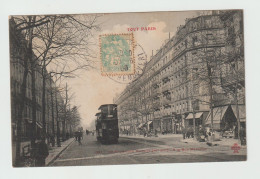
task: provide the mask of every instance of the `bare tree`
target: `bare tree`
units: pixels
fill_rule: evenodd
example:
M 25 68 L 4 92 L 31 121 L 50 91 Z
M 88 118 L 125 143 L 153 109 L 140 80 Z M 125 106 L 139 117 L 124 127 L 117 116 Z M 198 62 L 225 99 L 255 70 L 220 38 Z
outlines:
M 192 37 L 192 44 L 187 44 L 198 48 L 191 57 L 193 57 L 192 61 L 188 65 L 190 70 L 188 74 L 192 79 L 193 89 L 192 95 L 194 100 L 201 103 L 208 104 L 210 108 L 211 120 L 211 127 L 213 130 L 213 107 L 218 105 L 235 103 L 237 108 L 236 113 L 238 129 L 238 135 L 240 135 L 239 111 L 238 106 L 239 100 L 244 100 L 244 75 L 243 36 L 243 30 L 241 26 L 238 31 L 235 32 L 234 27 L 228 23 L 231 27 L 226 27 L 226 23 L 219 21 L 220 25 L 224 29 L 215 34 L 206 34 L 201 32 Z M 200 85 L 202 92 L 204 88 L 204 92 L 200 93 L 198 91 L 198 87 Z M 241 99 L 237 98 L 240 90 L 240 94 Z M 233 96 L 233 102 L 229 95 Z M 237 13 L 234 10 L 231 14 Z M 196 108 L 196 103 L 194 107 Z
M 197 47 L 196 51 L 191 52 L 192 56 L 192 60 L 189 60 L 187 64 L 188 71 L 187 72 L 187 78 L 192 86 L 190 89 L 190 94 L 192 97 L 192 102 L 193 100 L 192 107 L 193 111 L 199 108 L 199 103 L 206 105 L 209 105 L 211 117 L 211 129 L 213 130 L 214 126 L 213 125 L 213 107 L 218 103 L 224 102 L 222 97 L 220 96 L 225 94 L 221 88 L 220 79 L 220 69 L 223 62 L 221 58 L 222 48 L 224 48 L 224 34 L 205 34 L 205 32 L 200 32 L 191 37 L 191 41 L 186 45 L 195 48 Z
M 221 85 L 225 92 L 232 97 L 231 103 L 235 103 L 236 107 L 236 113 L 238 128 L 238 139 L 242 142 L 241 134 L 240 115 L 238 104 L 245 104 L 245 79 L 244 56 L 244 41 L 243 32 L 244 34 L 243 27 L 243 18 L 242 11 L 228 11 L 223 14 L 222 18 L 226 30 L 226 34 L 227 40 L 226 38 L 225 44 L 226 48 L 223 54 L 223 60 L 224 62 L 223 69 L 221 72 Z M 236 20 L 233 19 L 236 18 Z
M 33 147 L 35 145 L 36 115 L 36 96 L 37 90 L 35 84 L 37 72 L 41 71 L 43 81 L 42 90 L 42 109 L 43 131 L 46 132 L 45 119 L 46 104 L 45 99 L 45 93 L 46 77 L 48 76 L 47 67 L 50 64 L 60 64 L 60 69 L 57 73 L 64 76 L 70 76 L 80 69 L 87 69 L 92 66 L 90 58 L 93 58 L 91 48 L 93 41 L 91 38 L 93 37 L 92 31 L 93 29 L 98 30 L 98 26 L 93 25 L 96 21 L 97 16 L 93 16 L 67 15 L 56 15 L 50 16 L 15 16 L 11 18 L 15 25 L 15 31 L 23 35 L 27 41 L 26 56 L 21 64 L 24 66 L 24 73 L 21 97 L 21 102 L 19 115 L 22 116 L 23 109 L 25 98 L 27 77 L 30 71 L 32 82 L 31 86 L 32 94 L 32 119 L 33 133 L 31 142 Z M 18 134 L 17 147 L 17 157 L 20 150 L 20 142 Z M 18 121 L 17 126 L 18 133 L 20 135 L 21 121 Z
M 98 26 L 96 24 L 95 26 L 97 15 L 90 16 L 86 16 L 58 15 L 53 16 L 48 16 L 49 22 L 41 26 L 38 26 L 35 31 L 35 42 L 33 48 L 34 52 L 39 56 L 42 69 L 41 71 L 42 77 L 42 119 L 44 132 L 46 131 L 45 120 L 45 112 L 46 80 L 47 70 L 48 66 L 55 66 L 55 72 L 50 72 L 56 74 L 66 77 L 70 77 L 75 76 L 75 72 L 83 69 L 88 70 L 92 66 L 92 62 L 91 58 L 94 58 L 91 48 L 94 44 L 93 39 L 93 30 L 98 30 Z M 65 122 L 63 122 L 63 128 L 65 128 Z M 63 135 L 64 140 L 64 134 Z
M 33 34 L 33 28 L 41 25 L 48 22 L 44 19 L 36 21 L 34 17 L 30 16 L 26 18 L 18 18 L 10 17 L 10 40 L 11 44 L 13 43 L 18 44 L 22 44 L 17 46 L 18 50 L 16 51 L 15 47 L 11 45 L 11 63 L 15 64 L 19 64 L 23 69 L 23 74 L 21 88 L 21 93 L 18 94 L 18 103 L 19 103 L 17 123 L 17 129 L 16 150 L 16 154 L 15 165 L 19 165 L 20 161 L 20 155 L 21 133 L 21 125 L 25 103 L 26 94 L 27 80 L 30 71 L 33 79 L 34 77 L 34 71 L 31 69 L 34 67 L 34 63 L 31 63 L 34 61 L 35 57 L 32 50 Z M 34 129 L 32 132 L 32 145 L 35 145 L 35 140 L 34 136 L 36 131 Z M 36 98 L 32 98 L 34 111 L 36 107 L 34 104 Z M 31 123 L 35 129 L 36 123 L 35 119 Z M 32 83 L 32 92 L 36 92 L 35 91 L 34 87 Z M 34 119 L 36 117 L 33 113 Z

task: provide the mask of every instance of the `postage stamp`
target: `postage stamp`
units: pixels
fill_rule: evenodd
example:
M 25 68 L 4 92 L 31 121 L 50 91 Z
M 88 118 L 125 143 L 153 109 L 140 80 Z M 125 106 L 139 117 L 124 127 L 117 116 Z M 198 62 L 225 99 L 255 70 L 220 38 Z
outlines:
M 110 79 L 118 83 L 123 84 L 128 84 L 132 82 L 132 81 L 136 79 L 144 73 L 145 65 L 147 64 L 148 60 L 147 54 L 144 49 L 142 45 L 139 43 L 135 42 L 134 53 L 134 57 L 135 61 L 134 66 L 135 64 L 135 73 L 130 75 L 124 75 L 110 76 L 106 76 Z
M 114 76 L 127 75 L 131 75 L 135 74 L 135 68 L 134 47 L 134 38 L 133 33 L 123 33 L 121 34 L 108 34 L 100 35 L 99 41 L 101 66 L 101 75 L 104 76 Z

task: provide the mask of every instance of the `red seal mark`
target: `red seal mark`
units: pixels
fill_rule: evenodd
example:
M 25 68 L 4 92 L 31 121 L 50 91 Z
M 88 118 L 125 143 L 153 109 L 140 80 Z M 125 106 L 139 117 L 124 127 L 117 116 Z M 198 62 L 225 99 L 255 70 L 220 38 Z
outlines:
M 239 153 L 239 151 L 241 147 L 236 143 L 234 143 L 234 144 L 231 148 L 231 150 L 234 150 L 233 154 L 234 153 Z

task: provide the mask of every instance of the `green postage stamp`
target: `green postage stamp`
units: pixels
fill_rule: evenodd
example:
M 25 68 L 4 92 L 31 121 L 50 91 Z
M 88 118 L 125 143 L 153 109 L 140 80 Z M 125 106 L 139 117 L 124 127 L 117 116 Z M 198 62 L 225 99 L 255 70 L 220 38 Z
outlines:
M 132 33 L 123 33 L 121 34 L 110 34 L 100 35 L 100 48 L 101 70 L 101 75 L 104 76 L 128 75 L 133 75 L 135 72 L 134 46 L 134 38 Z

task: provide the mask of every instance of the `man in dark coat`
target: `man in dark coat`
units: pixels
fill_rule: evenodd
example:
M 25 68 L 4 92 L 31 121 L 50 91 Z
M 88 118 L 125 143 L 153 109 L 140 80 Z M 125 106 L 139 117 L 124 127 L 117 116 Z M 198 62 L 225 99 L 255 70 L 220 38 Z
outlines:
M 37 143 L 37 150 L 38 148 L 37 152 L 36 157 L 35 156 L 36 161 L 35 165 L 38 166 L 45 166 L 45 160 L 49 154 L 49 152 L 48 147 L 43 138 L 42 137 L 39 143 Z

